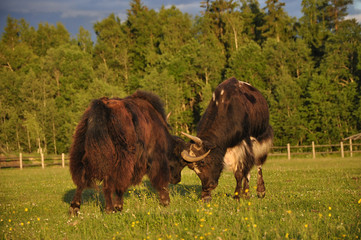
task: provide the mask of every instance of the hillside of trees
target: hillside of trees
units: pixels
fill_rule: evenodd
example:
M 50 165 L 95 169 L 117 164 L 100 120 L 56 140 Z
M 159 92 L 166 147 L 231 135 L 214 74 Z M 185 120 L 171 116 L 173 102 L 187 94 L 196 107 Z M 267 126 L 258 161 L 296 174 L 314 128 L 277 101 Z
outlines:
M 60 22 L 56 26 L 41 22 L 37 28 L 29 26 L 25 19 L 15 19 L 9 16 L 0 43 L 0 154 L 15 151 L 34 152 L 40 149 L 48 153 L 68 152 L 75 127 L 85 109 L 92 99 L 103 97 L 124 97 L 139 89 L 152 91 L 160 96 L 165 104 L 166 112 L 172 112 L 169 120 L 173 133 L 179 135 L 180 131 L 195 133 L 196 125 L 211 98 L 212 92 L 219 83 L 232 76 L 255 86 L 265 95 L 270 107 L 271 122 L 275 132 L 275 145 L 320 143 L 333 143 L 361 131 L 361 25 L 354 20 L 346 20 L 348 6 L 353 0 L 302 0 L 302 17 L 298 19 L 290 17 L 284 10 L 284 3 L 277 0 L 267 0 L 265 8 L 261 9 L 257 0 L 208 0 L 201 3 L 203 11 L 197 16 L 191 16 L 174 7 L 157 10 L 150 9 L 139 0 L 131 0 L 127 17 L 123 22 L 113 14 L 93 25 L 97 38 L 93 43 L 89 32 L 82 27 L 76 36 L 72 36 Z

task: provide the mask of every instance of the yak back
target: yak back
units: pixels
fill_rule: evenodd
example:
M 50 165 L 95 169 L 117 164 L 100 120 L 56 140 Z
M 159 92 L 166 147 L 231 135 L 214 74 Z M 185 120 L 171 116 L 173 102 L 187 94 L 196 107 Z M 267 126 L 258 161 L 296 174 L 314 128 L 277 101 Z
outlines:
M 163 103 L 158 96 L 152 93 L 140 90 L 137 90 L 135 93 L 127 98 L 142 99 L 150 103 L 154 108 L 161 116 L 164 119 L 162 120 L 166 120 L 166 116 Z
M 234 78 L 230 78 L 222 83 L 217 87 L 209 104 L 197 127 L 197 136 L 223 149 L 234 146 L 241 142 L 245 138 L 253 137 L 257 138 L 262 136 L 269 126 L 269 112 L 267 103 L 265 99 L 259 91 L 248 83 L 240 82 Z

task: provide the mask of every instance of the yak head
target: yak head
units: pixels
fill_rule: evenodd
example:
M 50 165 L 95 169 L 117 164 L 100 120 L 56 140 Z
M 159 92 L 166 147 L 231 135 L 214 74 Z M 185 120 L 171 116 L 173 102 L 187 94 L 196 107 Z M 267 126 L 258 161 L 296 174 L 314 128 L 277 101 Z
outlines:
M 180 182 L 181 180 L 181 172 L 183 169 L 187 164 L 188 163 L 182 159 L 181 153 L 186 147 L 186 142 L 185 144 L 184 140 L 177 136 L 172 136 L 172 149 L 174 149 L 170 152 L 170 156 L 168 156 L 169 163 L 170 177 L 170 183 L 172 184 L 176 184 Z
M 207 200 L 208 196 L 210 199 L 210 191 L 216 188 L 218 184 L 218 180 L 223 169 L 223 157 L 221 151 L 213 144 L 207 141 L 204 141 L 197 137 L 185 133 L 181 133 L 192 140 L 187 146 L 185 151 L 184 149 L 181 154 L 183 159 L 187 162 L 189 168 L 195 171 L 202 183 L 202 199 Z

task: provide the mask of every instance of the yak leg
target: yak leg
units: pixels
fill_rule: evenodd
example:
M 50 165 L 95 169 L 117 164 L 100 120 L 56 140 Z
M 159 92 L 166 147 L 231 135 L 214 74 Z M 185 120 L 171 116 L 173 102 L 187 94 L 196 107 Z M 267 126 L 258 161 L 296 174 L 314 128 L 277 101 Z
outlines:
M 114 184 L 112 180 L 107 176 L 104 179 L 103 191 L 106 205 L 105 208 L 106 213 L 110 213 L 114 212 L 114 208 L 112 200 L 112 195 L 114 192 Z
M 244 177 L 243 176 L 242 170 L 238 167 L 237 166 L 236 172 L 235 170 L 234 175 L 236 179 L 236 186 L 234 196 L 233 198 L 239 200 L 241 196 L 242 192 L 241 193 L 242 189 L 242 182 Z
M 150 170 L 148 173 L 152 186 L 158 191 L 160 202 L 163 206 L 165 206 L 169 205 L 170 201 L 169 193 L 168 189 L 169 181 L 169 171 L 167 163 L 167 160 L 163 158 L 165 160 L 158 162 L 154 161 Z M 162 160 L 162 157 L 158 158 Z
M 236 179 L 236 186 L 235 190 L 234 199 L 240 200 L 238 199 L 242 198 L 240 197 L 249 198 L 249 175 L 245 169 L 240 169 L 242 168 L 238 166 L 236 171 L 235 171 L 234 175 Z M 242 186 L 242 182 L 243 184 L 243 189 Z
M 249 190 L 250 174 L 248 171 L 248 175 L 247 173 L 246 177 L 244 177 L 243 182 L 243 190 L 242 192 L 246 199 L 247 197 L 247 200 L 250 196 Z
M 84 191 L 84 186 L 77 186 L 76 192 L 70 205 L 69 211 L 69 215 L 72 216 L 77 216 L 80 210 L 81 201 L 82 195 L 83 189 Z
M 265 196 L 265 191 L 266 191 L 263 178 L 262 171 L 262 165 L 259 165 L 257 168 L 257 196 L 260 198 L 264 198 Z
M 118 212 L 122 211 L 123 207 L 123 197 L 124 191 L 118 189 L 115 191 L 116 195 L 114 202 L 114 207 L 115 211 L 120 211 Z

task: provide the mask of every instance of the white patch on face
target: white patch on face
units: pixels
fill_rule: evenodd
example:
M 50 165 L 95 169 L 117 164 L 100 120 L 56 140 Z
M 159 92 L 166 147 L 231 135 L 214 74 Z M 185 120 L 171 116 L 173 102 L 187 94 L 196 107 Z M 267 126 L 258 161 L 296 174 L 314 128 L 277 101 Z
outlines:
M 200 171 L 195 164 L 193 169 L 196 173 L 197 174 L 201 173 L 200 172 Z
M 224 90 L 223 88 L 220 94 L 222 96 L 224 94 Z
M 215 101 L 215 93 L 213 93 L 212 98 L 213 96 L 213 101 Z

